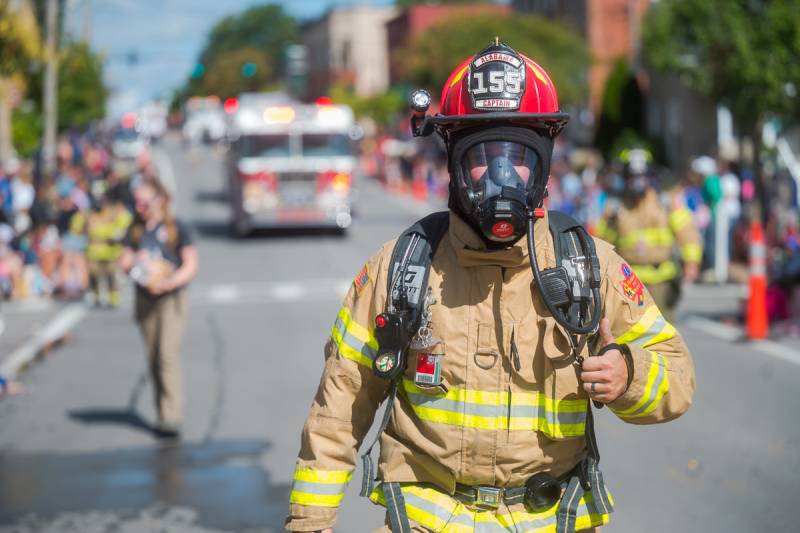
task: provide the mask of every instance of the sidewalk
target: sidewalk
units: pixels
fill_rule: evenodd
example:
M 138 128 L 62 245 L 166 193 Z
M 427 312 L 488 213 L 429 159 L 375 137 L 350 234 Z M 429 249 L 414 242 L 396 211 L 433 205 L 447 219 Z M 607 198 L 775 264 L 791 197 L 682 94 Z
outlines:
M 748 341 L 744 326 L 744 312 L 748 291 L 746 286 L 738 284 L 717 285 L 713 284 L 698 284 L 685 289 L 678 309 L 678 324 L 683 323 L 717 338 L 731 342 L 750 342 L 754 349 L 770 354 L 800 365 L 800 337 L 786 334 L 785 328 L 770 324 L 770 339 L 761 341 Z
M 0 307 L 3 327 L 0 333 L 0 375 L 8 379 L 16 379 L 36 358 L 67 339 L 70 331 L 85 316 L 86 308 L 83 302 L 65 302 L 49 299 L 32 299 L 24 301 L 3 303 Z

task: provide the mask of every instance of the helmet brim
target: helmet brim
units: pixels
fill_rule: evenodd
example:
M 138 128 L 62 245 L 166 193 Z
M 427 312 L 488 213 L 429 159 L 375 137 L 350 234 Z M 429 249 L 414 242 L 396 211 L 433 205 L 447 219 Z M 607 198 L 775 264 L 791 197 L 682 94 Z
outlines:
M 570 118 L 570 114 L 561 112 L 555 113 L 530 113 L 508 112 L 494 112 L 488 113 L 446 116 L 439 114 L 426 117 L 426 121 L 442 133 L 446 133 L 458 129 L 496 122 L 510 124 L 546 129 L 553 138 L 565 127 Z

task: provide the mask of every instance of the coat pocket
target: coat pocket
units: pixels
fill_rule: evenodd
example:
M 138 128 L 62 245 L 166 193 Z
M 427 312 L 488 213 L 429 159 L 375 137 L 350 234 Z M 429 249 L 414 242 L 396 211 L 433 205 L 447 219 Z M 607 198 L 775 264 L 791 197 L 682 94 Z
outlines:
M 581 386 L 578 370 L 574 364 L 570 343 L 565 334 L 556 324 L 555 319 L 546 319 L 540 327 L 543 334 L 541 341 L 545 357 L 545 379 L 543 385 L 543 411 L 542 432 L 552 439 L 559 440 L 581 437 L 585 434 L 586 416 L 588 405 L 588 396 Z

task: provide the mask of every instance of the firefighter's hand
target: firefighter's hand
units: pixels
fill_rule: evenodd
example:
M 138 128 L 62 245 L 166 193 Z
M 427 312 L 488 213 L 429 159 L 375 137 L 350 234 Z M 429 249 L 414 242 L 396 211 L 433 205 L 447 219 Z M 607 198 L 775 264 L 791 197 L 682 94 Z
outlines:
M 588 393 L 593 400 L 603 403 L 611 403 L 626 392 L 628 384 L 628 366 L 625 360 L 625 356 L 617 349 L 612 349 L 599 356 L 586 357 L 582 365 L 581 378 L 584 390 Z M 608 318 L 603 318 L 600 323 L 600 346 L 605 346 L 615 342 L 610 330 L 610 324 Z

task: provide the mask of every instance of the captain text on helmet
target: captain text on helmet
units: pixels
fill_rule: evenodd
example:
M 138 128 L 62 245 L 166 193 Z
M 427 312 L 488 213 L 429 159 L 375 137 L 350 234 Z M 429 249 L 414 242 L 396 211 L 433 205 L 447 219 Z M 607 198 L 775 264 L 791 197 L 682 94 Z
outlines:
M 608 243 L 592 238 L 570 218 L 543 208 L 553 141 L 569 117 L 559 111 L 555 86 L 544 70 L 527 57 L 497 41 L 459 65 L 443 86 L 440 115 L 424 116 L 430 99 L 425 92 L 414 93 L 412 127 L 419 136 L 436 131 L 446 141 L 450 174 L 450 211 L 429 215 L 383 246 L 358 272 L 331 329 L 326 348 L 323 375 L 302 435 L 285 528 L 292 531 L 330 531 L 356 465 L 357 451 L 374 421 L 381 446 L 379 458 L 372 455 L 374 442 L 366 443 L 361 494 L 387 509 L 384 532 L 488 532 L 584 531 L 607 523 L 614 504 L 601 475 L 591 409 L 606 405 L 625 422 L 648 425 L 676 418 L 688 409 L 695 386 L 692 359 L 679 333 L 663 317 L 642 283 Z M 376 419 L 382 401 L 388 408 Z

